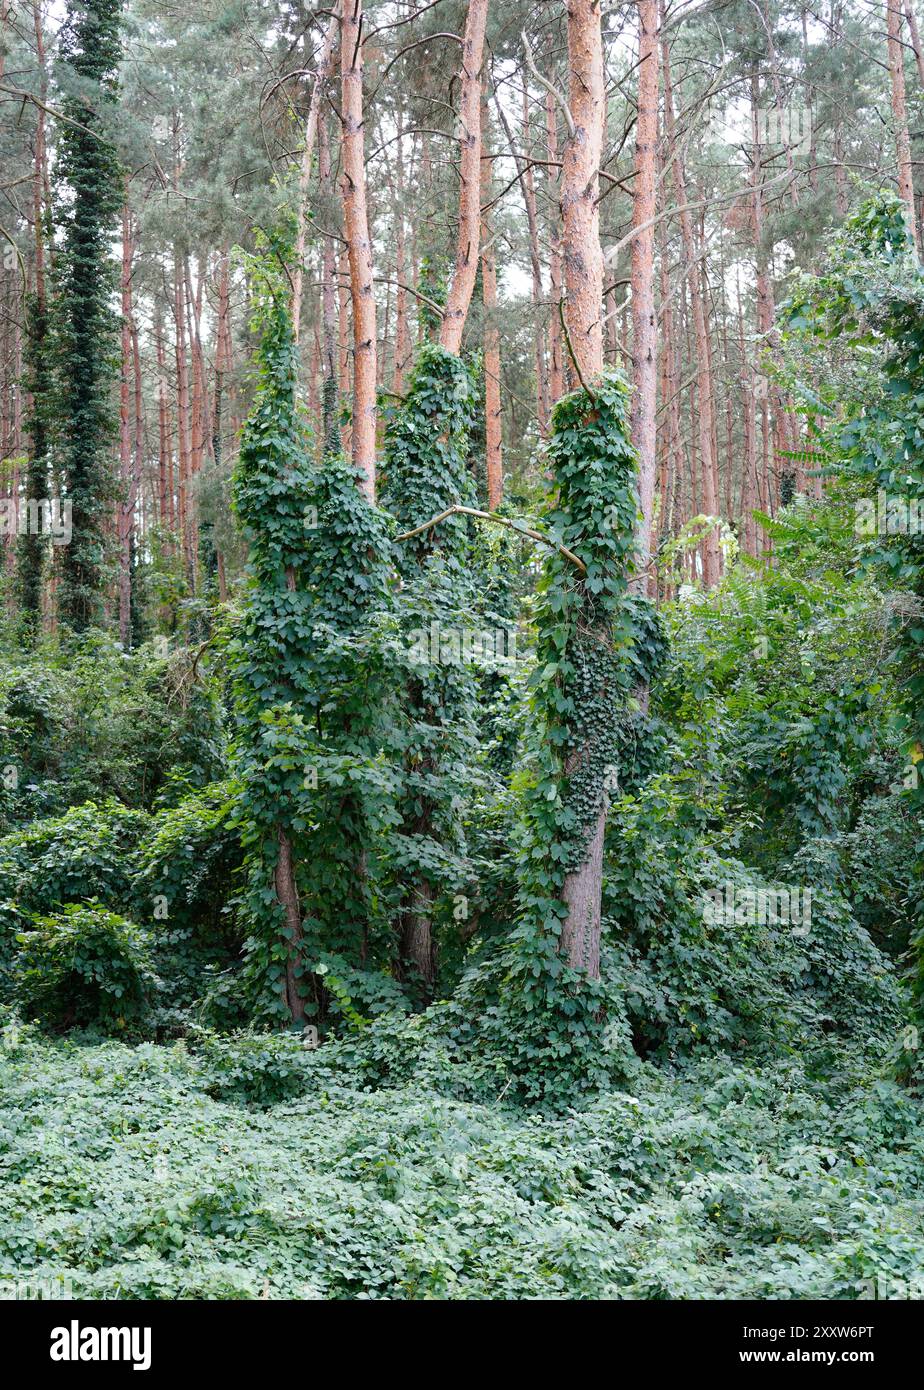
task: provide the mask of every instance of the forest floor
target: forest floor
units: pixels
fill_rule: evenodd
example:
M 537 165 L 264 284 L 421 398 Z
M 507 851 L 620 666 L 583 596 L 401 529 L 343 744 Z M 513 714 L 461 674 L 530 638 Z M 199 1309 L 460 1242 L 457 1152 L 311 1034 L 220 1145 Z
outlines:
M 7 1031 L 2 1061 L 5 1082 L 0 1113 L 0 1293 L 24 1281 L 39 1294 L 97 1298 L 617 1298 L 824 1298 L 897 1297 L 924 1273 L 924 1106 L 884 1076 L 870 1075 L 869 1060 L 832 1047 L 753 1069 L 728 1056 L 713 1057 L 673 1076 L 642 1063 L 628 1093 L 614 1092 L 560 1119 L 456 1100 L 420 1085 L 375 1090 L 339 1085 L 308 1056 L 299 1093 L 262 1106 L 218 1097 L 229 1094 L 227 1047 L 222 1072 L 194 1046 L 44 1040 L 30 1029 Z

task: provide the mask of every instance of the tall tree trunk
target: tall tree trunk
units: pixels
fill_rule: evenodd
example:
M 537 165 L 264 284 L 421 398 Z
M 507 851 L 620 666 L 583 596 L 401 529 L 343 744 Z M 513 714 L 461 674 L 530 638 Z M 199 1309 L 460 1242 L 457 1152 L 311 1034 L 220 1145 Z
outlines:
M 352 458 L 360 489 L 371 504 L 375 502 L 377 408 L 376 403 L 377 369 L 376 308 L 374 294 L 372 249 L 368 221 L 364 156 L 362 75 L 363 65 L 362 24 L 362 0 L 346 0 L 341 26 L 342 191 L 346 237 L 348 245 L 353 321 L 353 379 Z
M 682 472 L 683 454 L 680 419 L 680 374 L 677 365 L 675 335 L 668 266 L 668 241 L 666 231 L 662 237 L 659 257 L 661 282 L 662 326 L 662 412 L 666 418 L 666 435 L 663 451 L 664 464 L 660 489 L 661 501 L 661 535 L 670 534 L 672 519 L 668 503 L 675 490 L 675 480 Z
M 225 378 L 231 366 L 230 319 L 230 296 L 229 253 L 227 245 L 220 252 L 218 274 L 218 303 L 216 329 L 214 371 L 214 396 L 212 416 L 212 455 L 216 468 L 220 468 L 223 456 L 222 422 L 224 402 Z
M 191 509 L 190 476 L 191 432 L 188 364 L 186 348 L 185 293 L 182 258 L 177 247 L 174 257 L 174 304 L 177 395 L 178 511 L 178 526 L 180 541 L 191 590 L 192 586 L 192 556 L 190 548 L 190 515 Z
M 339 4 L 338 0 L 333 6 L 327 30 L 323 39 L 313 82 L 305 126 L 304 145 L 299 175 L 294 266 L 292 281 L 292 318 L 294 338 L 297 344 L 300 335 L 308 197 L 310 185 L 312 157 L 318 129 L 320 107 L 325 84 L 333 67 L 333 58 L 340 30 Z
M 440 344 L 455 355 L 460 352 L 464 327 L 476 279 L 479 258 L 481 135 L 481 73 L 488 0 L 469 0 L 463 39 L 459 120 L 461 131 L 459 218 L 454 273 L 444 309 L 440 332 Z
M 482 250 L 481 259 L 484 320 L 484 348 L 486 465 L 488 506 L 492 511 L 501 505 L 503 491 L 502 450 L 502 424 L 500 384 L 500 338 L 497 320 L 497 287 L 495 258 L 491 233 L 490 212 L 484 211 L 482 225 Z M 486 209 L 491 199 L 492 165 L 490 158 L 484 157 L 481 162 L 481 199 Z M 487 135 L 487 109 L 484 110 L 484 130 Z
M 549 387 L 546 363 L 542 313 L 542 302 L 543 296 L 536 199 L 530 152 L 529 96 L 527 86 L 524 81 L 523 94 L 523 136 L 526 161 L 523 172 L 524 197 L 526 205 L 530 247 L 532 297 L 534 321 L 534 349 L 537 390 L 537 409 L 540 427 L 543 433 L 548 430 L 550 408 Z
M 131 326 L 132 304 L 131 283 L 133 251 L 129 205 L 125 201 L 122 211 L 121 311 L 121 349 L 120 402 L 120 495 L 117 506 L 119 562 L 119 638 L 124 651 L 131 646 L 131 519 L 132 515 L 131 496 L 132 464 L 130 409 L 131 373 Z
M 352 388 L 350 340 L 351 331 L 350 314 L 351 284 L 350 280 L 348 247 L 344 244 L 340 251 L 338 267 L 338 323 L 339 361 L 338 384 L 341 398 L 345 399 L 351 396 Z M 345 457 L 351 456 L 352 447 L 352 433 L 350 423 L 346 420 L 341 429 L 341 449 Z
M 562 298 L 562 263 L 559 231 L 553 210 L 551 214 L 549 270 L 551 298 L 549 326 L 549 386 L 550 404 L 554 405 L 564 393 L 563 351 L 560 318 L 560 306 Z M 554 167 L 558 159 L 556 112 L 555 98 L 548 90 L 545 95 L 546 139 L 548 166 L 548 180 L 550 187 L 558 181 Z M 556 200 L 550 197 L 549 202 L 551 210 L 555 208 Z
M 589 385 L 603 370 L 602 300 L 603 296 L 603 258 L 599 235 L 598 189 L 606 106 L 600 0 L 571 0 L 567 12 L 569 69 L 569 106 L 573 129 L 565 146 L 561 194 L 565 291 L 564 314 L 569 346 L 579 376 Z M 562 931 L 562 948 L 571 967 L 586 970 L 593 979 L 599 977 L 602 884 L 602 860 L 607 804 L 606 793 L 586 850 L 584 861 L 566 875 L 562 895 L 567 912 Z
M 922 46 L 914 8 L 913 0 L 904 0 L 904 11 L 908 26 L 915 58 L 920 86 L 924 91 L 924 50 Z
M 157 395 L 158 399 L 158 450 L 159 472 L 159 523 L 165 531 L 172 532 L 174 528 L 174 504 L 172 482 L 172 453 L 165 349 L 161 317 L 159 308 L 155 320 L 155 347 L 158 375 Z
M 52 384 L 45 270 L 45 207 L 44 188 L 47 161 L 45 111 L 41 105 L 36 110 L 36 120 L 32 188 L 35 299 L 27 315 L 27 345 L 29 369 L 29 450 L 26 481 L 26 497 L 38 500 L 48 495 L 48 410 Z M 18 568 L 18 596 L 25 628 L 31 637 L 41 628 L 45 547 L 41 536 L 27 533 L 19 539 Z M 39 70 L 39 96 L 44 104 L 47 100 L 47 74 L 40 0 L 33 0 L 33 21 Z
M 758 118 L 759 100 L 757 71 L 753 69 L 751 80 L 751 116 L 753 152 L 751 219 L 756 265 L 757 328 L 766 350 L 771 350 L 778 346 L 775 324 L 775 305 L 768 254 L 764 243 L 763 160 Z M 785 402 L 781 392 L 762 375 L 758 379 L 760 406 L 763 462 L 761 482 L 763 490 L 761 505 L 773 514 L 776 504 L 776 495 L 773 483 L 777 460 L 789 446 L 789 433 Z
M 665 37 L 662 43 L 662 58 L 664 81 L 664 115 L 674 187 L 679 208 L 683 250 L 690 300 L 697 368 L 697 431 L 702 472 L 704 509 L 707 515 L 716 516 L 718 512 L 717 462 L 714 447 L 714 392 L 708 352 L 708 330 L 700 276 L 700 256 L 696 245 L 681 153 L 677 146 L 668 42 Z M 711 588 L 719 578 L 720 556 L 717 532 L 713 528 L 706 538 L 704 548 L 704 585 Z M 665 13 L 662 0 L 662 25 Z
M 564 315 L 569 348 L 579 375 L 588 383 L 603 370 L 603 260 L 599 234 L 599 172 L 605 122 L 606 102 L 600 8 L 599 0 L 572 0 L 568 12 L 569 108 L 574 128 L 564 147 L 561 191 L 562 241 L 565 286 Z
M 907 205 L 909 224 L 915 246 L 919 248 L 919 241 L 913 184 L 911 151 L 907 117 L 904 66 L 904 51 L 901 34 L 902 22 L 902 0 L 886 0 L 886 17 L 888 60 L 890 74 L 893 129 L 896 151 L 899 194 Z
M 656 459 L 657 330 L 654 287 L 655 220 L 656 208 L 659 67 L 658 60 L 658 19 L 657 0 L 637 0 L 639 31 L 638 90 L 633 195 L 633 236 L 631 251 L 633 397 L 630 416 L 631 437 L 639 456 L 639 488 L 640 518 L 638 540 L 638 586 L 644 591 L 650 553 Z
M 408 274 L 405 212 L 404 207 L 405 189 L 404 166 L 403 114 L 399 106 L 397 125 L 396 178 L 396 275 L 397 279 L 396 302 L 396 322 L 392 390 L 395 395 L 401 397 L 404 389 L 404 375 L 410 355 L 410 338 L 408 322 L 408 293 L 406 287 Z
M 322 275 L 321 298 L 322 320 L 322 367 L 324 384 L 322 390 L 324 446 L 327 451 L 336 452 L 338 447 L 337 433 L 341 384 L 339 380 L 338 357 L 337 253 L 333 239 L 325 235 L 322 246 Z M 326 118 L 320 121 L 318 129 L 319 147 L 319 178 L 322 189 L 330 188 L 332 171 L 328 124 Z

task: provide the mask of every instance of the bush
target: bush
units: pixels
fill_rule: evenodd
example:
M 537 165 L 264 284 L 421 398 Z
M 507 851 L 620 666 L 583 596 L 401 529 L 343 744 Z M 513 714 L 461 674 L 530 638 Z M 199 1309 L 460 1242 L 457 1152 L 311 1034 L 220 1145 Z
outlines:
M 116 1034 L 137 1031 L 144 1020 L 158 983 L 151 966 L 148 935 L 141 928 L 95 903 L 65 906 L 60 913 L 34 918 L 31 928 L 17 935 L 19 950 L 14 967 L 14 985 L 17 1002 L 26 1016 L 57 1028 L 92 1027 Z
M 0 833 L 35 818 L 61 815 L 69 806 L 112 797 L 131 807 L 148 809 L 175 801 L 189 789 L 205 785 L 224 773 L 225 745 L 220 710 L 213 694 L 194 676 L 190 651 L 161 652 L 151 644 L 126 654 L 110 636 L 92 631 L 65 649 L 48 641 L 27 658 L 0 657 Z
M 239 835 L 229 824 L 236 805 L 237 789 L 233 782 L 220 782 L 185 797 L 177 806 L 164 809 L 154 817 L 137 855 L 138 870 L 132 882 L 133 915 L 151 927 L 157 973 L 163 978 L 177 1024 L 190 1007 L 216 994 L 215 971 L 225 968 L 240 952 L 241 938 L 235 911 L 234 889 L 242 857 Z
M 148 823 L 148 817 L 111 799 L 102 803 L 90 802 L 67 811 L 63 816 L 41 820 L 0 840 L 0 897 L 24 914 L 45 913 L 68 902 L 96 898 L 112 909 L 124 910 L 128 903 L 135 864 L 135 851 Z
M 235 783 L 225 780 L 188 795 L 178 805 L 160 811 L 153 819 L 138 853 L 138 871 L 132 888 L 144 914 L 150 912 L 153 899 L 161 897 L 166 901 L 167 919 L 172 923 L 196 929 L 205 936 L 224 937 L 228 934 L 228 904 L 242 857 L 239 836 L 229 823 L 236 808 L 238 790 Z
M 214 1098 L 265 1107 L 304 1094 L 310 1078 L 306 1063 L 307 1049 L 303 1039 L 290 1033 L 276 1034 L 239 1034 L 222 1038 L 203 1031 L 201 1038 L 205 1090 Z

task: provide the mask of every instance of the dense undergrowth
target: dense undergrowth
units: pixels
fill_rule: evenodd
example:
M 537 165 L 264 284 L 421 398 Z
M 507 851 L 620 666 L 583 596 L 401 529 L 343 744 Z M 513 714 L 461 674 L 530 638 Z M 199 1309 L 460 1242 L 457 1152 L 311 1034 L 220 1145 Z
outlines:
M 401 552 L 396 531 L 469 494 L 472 371 L 440 350 L 424 351 L 386 445 L 400 515 L 362 501 L 340 457 L 308 462 L 283 301 L 266 294 L 258 396 L 238 474 L 238 509 L 252 552 L 249 578 L 196 646 L 179 635 L 124 652 L 100 633 L 43 642 L 24 655 L 9 632 L 0 656 L 0 1291 L 18 1282 L 91 1297 L 854 1298 L 913 1287 L 924 1275 L 924 1112 L 919 1042 L 922 923 L 919 542 L 865 540 L 855 515 L 883 480 L 881 439 L 898 414 L 912 436 L 920 273 L 891 242 L 876 272 L 890 284 L 891 310 L 872 325 L 888 345 L 879 411 L 811 408 L 827 479 L 822 501 L 800 494 L 763 524 L 768 553 L 758 562 L 728 552 L 725 577 L 709 595 L 686 588 L 657 612 L 630 590 L 633 459 L 618 376 L 559 405 L 551 449 L 563 475 L 542 516 L 549 554 L 540 561 L 509 533 L 490 539 L 463 518 Z M 606 797 L 600 978 L 586 978 L 562 951 L 563 887 Z M 466 621 L 517 639 L 517 657 L 460 658 Z M 815 299 L 844 313 L 829 281 L 800 289 L 803 320 Z M 284 915 L 279 864 L 286 862 L 297 921 Z M 924 487 L 909 445 L 904 485 Z
M 375 1089 L 345 1056 L 297 1053 L 284 1044 L 156 1047 L 40 1041 L 28 1032 L 7 1040 L 0 1138 L 3 1175 L 0 1292 L 18 1281 L 92 1298 L 724 1298 L 868 1298 L 872 1288 L 895 1291 L 920 1276 L 924 1128 L 920 1105 L 858 1052 L 830 1047 L 749 1067 L 724 1055 L 706 1060 L 677 1076 L 645 1064 L 631 1090 L 614 1090 L 579 1111 L 550 1120 L 509 1107 L 454 1100 L 428 1079 Z M 276 1102 L 260 1107 L 241 1098 L 260 1092 Z

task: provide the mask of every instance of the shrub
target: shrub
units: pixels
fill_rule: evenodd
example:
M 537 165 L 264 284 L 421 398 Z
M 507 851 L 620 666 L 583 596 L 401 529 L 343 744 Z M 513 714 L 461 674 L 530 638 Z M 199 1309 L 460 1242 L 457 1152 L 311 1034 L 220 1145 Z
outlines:
M 32 818 L 55 816 L 90 799 L 114 797 L 128 806 L 147 809 L 177 800 L 188 789 L 209 783 L 224 772 L 224 739 L 220 710 L 214 694 L 195 676 L 189 650 L 163 651 L 149 645 L 127 654 L 105 633 L 91 631 L 65 650 L 48 641 L 27 659 L 0 656 L 0 797 L 0 831 L 8 831 Z
M 20 948 L 14 966 L 15 993 L 25 1015 L 60 1029 L 75 1026 L 96 1027 L 108 1032 L 123 1033 L 136 1030 L 144 1020 L 158 982 L 151 968 L 148 935 L 133 923 L 104 909 L 97 901 L 83 905 L 69 904 L 56 914 L 34 918 L 31 928 L 16 936 Z
M 135 861 L 135 851 L 148 822 L 147 816 L 110 799 L 102 803 L 90 802 L 67 811 L 61 816 L 41 820 L 0 839 L 0 897 L 24 914 L 46 913 L 66 902 L 97 898 L 112 909 L 124 909 L 128 902 Z
M 271 1034 L 250 1034 L 242 1032 L 224 1038 L 203 1031 L 201 1038 L 204 1083 L 207 1093 L 217 1099 L 234 1101 L 264 1107 L 304 1094 L 309 1080 L 306 1059 L 307 1050 L 302 1038 L 291 1033 Z

